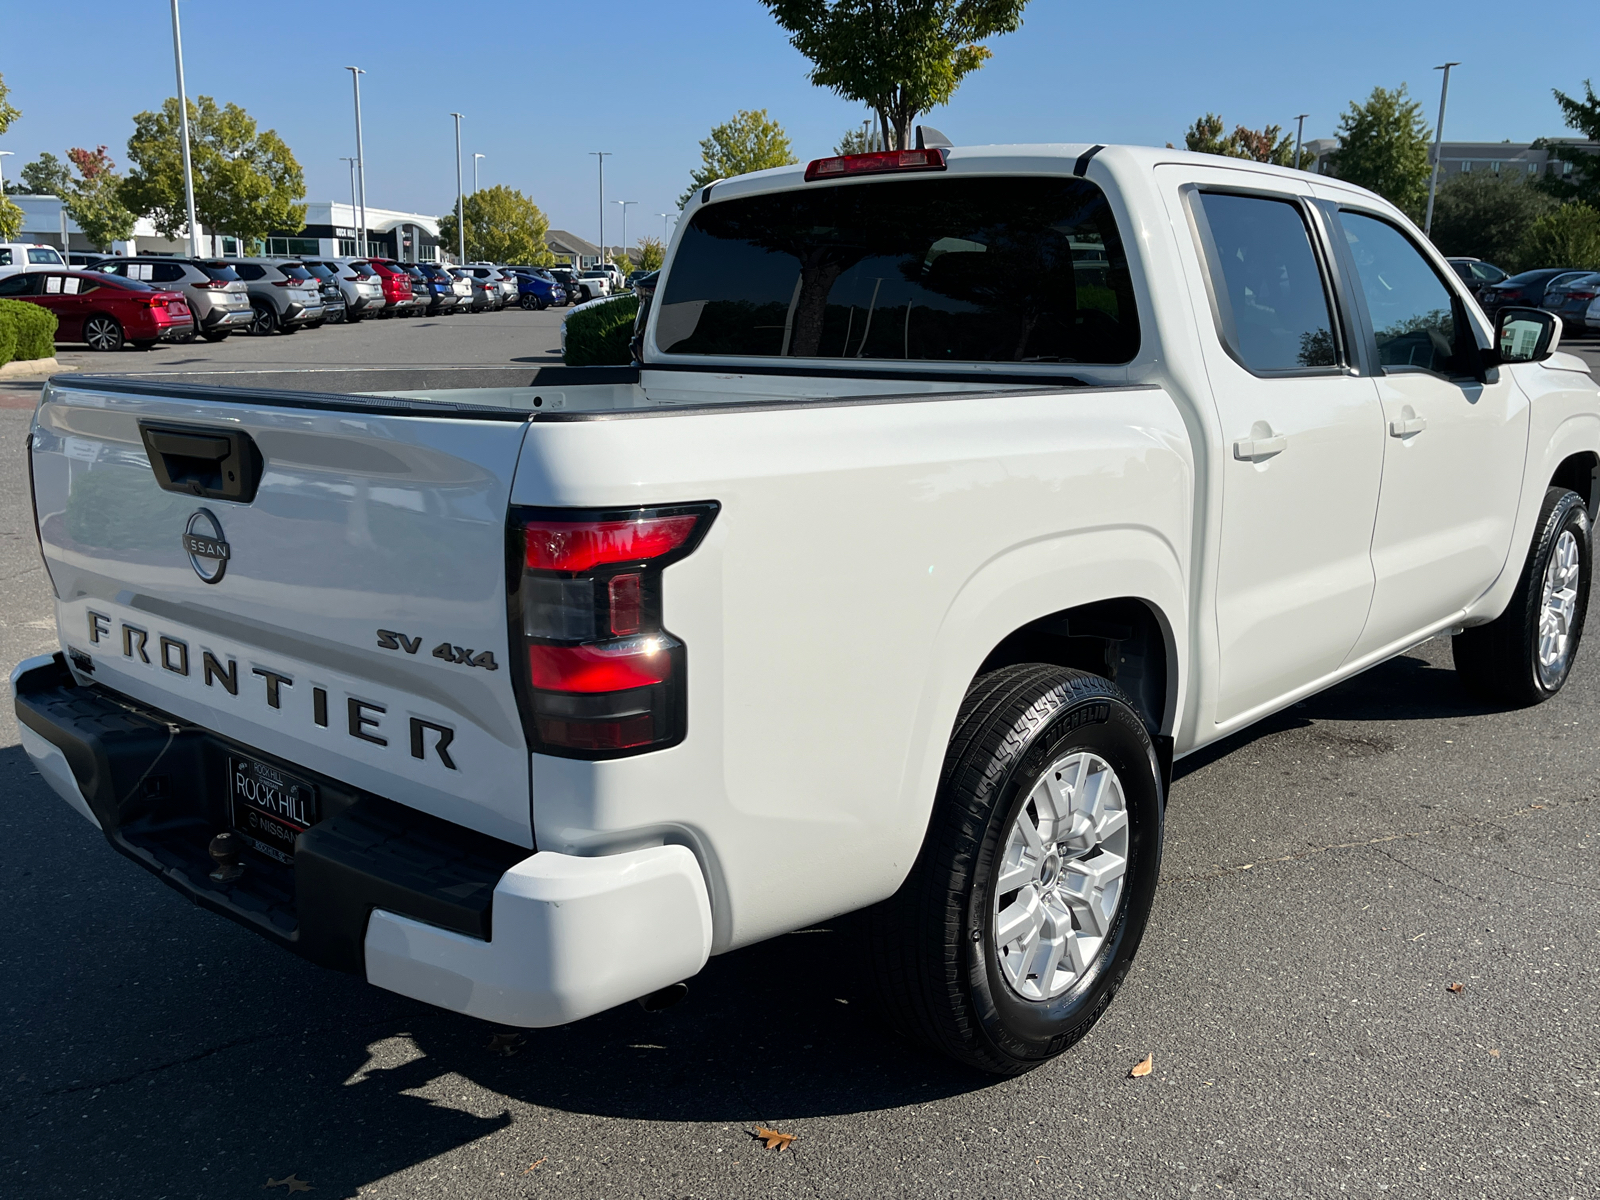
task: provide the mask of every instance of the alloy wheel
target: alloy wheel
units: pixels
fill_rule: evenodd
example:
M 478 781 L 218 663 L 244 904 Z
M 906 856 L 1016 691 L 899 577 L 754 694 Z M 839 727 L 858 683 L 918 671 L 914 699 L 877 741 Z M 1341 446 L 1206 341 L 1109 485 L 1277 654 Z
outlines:
M 90 347 L 97 351 L 113 351 L 120 348 L 123 338 L 120 326 L 112 317 L 97 315 L 89 318 L 85 323 L 84 330 L 85 340 Z
M 1557 688 L 1568 669 L 1574 643 L 1573 628 L 1582 569 L 1578 542 L 1571 530 L 1562 530 L 1544 572 L 1538 633 L 1537 668 L 1541 683 L 1547 688 Z

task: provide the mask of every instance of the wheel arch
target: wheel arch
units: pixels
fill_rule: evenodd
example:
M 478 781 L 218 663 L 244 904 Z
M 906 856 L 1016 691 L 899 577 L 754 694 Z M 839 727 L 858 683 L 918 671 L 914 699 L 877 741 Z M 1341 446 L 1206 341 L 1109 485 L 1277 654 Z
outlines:
M 1557 465 L 1550 479 L 1550 485 L 1567 488 L 1582 497 L 1592 516 L 1600 502 L 1600 455 L 1591 449 L 1570 454 Z

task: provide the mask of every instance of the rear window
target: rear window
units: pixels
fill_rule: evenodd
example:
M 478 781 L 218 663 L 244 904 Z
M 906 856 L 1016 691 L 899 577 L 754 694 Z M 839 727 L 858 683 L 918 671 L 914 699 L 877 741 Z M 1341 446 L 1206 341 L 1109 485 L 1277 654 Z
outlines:
M 346 269 L 353 275 L 359 278 L 370 278 L 374 273 L 368 263 L 362 262 L 354 262 L 345 264 Z
M 1139 334 L 1128 265 L 1109 204 L 1097 186 L 1077 178 L 942 178 L 823 187 L 715 202 L 697 211 L 676 252 L 656 326 L 657 345 L 670 354 L 881 360 L 1125 363 L 1138 351 Z
M 210 279 L 214 281 L 231 282 L 240 280 L 240 276 L 234 270 L 232 266 L 224 263 L 200 263 L 196 266 Z
M 29 264 L 63 265 L 63 261 L 60 255 L 56 250 L 49 248 L 32 248 L 27 251 Z
M 282 265 L 278 268 L 287 278 L 301 282 L 309 282 L 313 278 L 310 272 L 300 265 Z
M 309 263 L 304 265 L 303 269 L 322 280 L 329 280 L 334 278 L 335 274 L 331 269 L 324 265 L 319 263 Z

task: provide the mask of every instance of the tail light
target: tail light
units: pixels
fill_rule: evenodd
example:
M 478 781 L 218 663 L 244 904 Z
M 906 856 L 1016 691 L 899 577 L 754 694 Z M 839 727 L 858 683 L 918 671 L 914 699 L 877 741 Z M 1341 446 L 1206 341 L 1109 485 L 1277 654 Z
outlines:
M 667 507 L 607 511 L 513 508 L 510 522 L 512 644 L 519 652 L 518 693 L 529 745 L 536 752 L 587 759 L 613 758 L 676 745 L 686 734 L 686 647 L 663 626 L 662 571 L 697 548 L 720 507 L 711 502 Z
M 229 285 L 229 281 L 214 279 L 208 279 L 204 281 L 196 282 L 193 286 L 197 288 L 220 290 L 225 290 Z
M 1568 294 L 1568 300 L 1588 301 L 1593 299 L 1597 293 L 1593 291 L 1576 291 Z
M 806 181 L 846 176 L 904 171 L 947 170 L 946 156 L 941 148 L 894 151 L 833 157 L 814 160 L 808 164 L 804 177 Z

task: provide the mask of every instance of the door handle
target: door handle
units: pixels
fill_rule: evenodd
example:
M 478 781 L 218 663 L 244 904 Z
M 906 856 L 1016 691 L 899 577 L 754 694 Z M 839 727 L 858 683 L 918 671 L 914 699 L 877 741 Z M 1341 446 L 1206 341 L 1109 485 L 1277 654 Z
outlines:
M 1286 438 L 1281 435 L 1241 439 L 1232 444 L 1235 460 L 1255 462 L 1264 461 L 1286 450 Z
M 1417 415 L 1411 405 L 1406 405 L 1402 407 L 1399 419 L 1393 420 L 1389 423 L 1389 432 L 1391 437 L 1402 438 L 1408 437 L 1419 433 L 1426 429 L 1427 423 L 1426 419 Z

